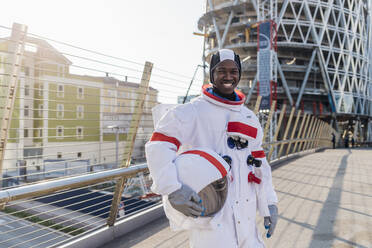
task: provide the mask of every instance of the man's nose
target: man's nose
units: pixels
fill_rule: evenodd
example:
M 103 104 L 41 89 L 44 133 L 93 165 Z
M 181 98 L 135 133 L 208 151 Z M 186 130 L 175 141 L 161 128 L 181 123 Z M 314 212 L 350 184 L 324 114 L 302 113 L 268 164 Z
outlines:
M 228 80 L 232 80 L 233 78 L 233 77 L 232 73 L 228 72 L 226 74 L 226 79 Z

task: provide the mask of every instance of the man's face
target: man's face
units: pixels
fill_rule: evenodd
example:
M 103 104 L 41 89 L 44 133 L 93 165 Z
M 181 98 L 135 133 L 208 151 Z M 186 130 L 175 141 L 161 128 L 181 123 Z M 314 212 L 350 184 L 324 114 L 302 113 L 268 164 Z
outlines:
M 239 82 L 239 71 L 237 66 L 235 62 L 231 60 L 225 60 L 219 64 L 213 72 L 214 85 L 221 93 L 226 94 L 232 94 L 237 86 Z

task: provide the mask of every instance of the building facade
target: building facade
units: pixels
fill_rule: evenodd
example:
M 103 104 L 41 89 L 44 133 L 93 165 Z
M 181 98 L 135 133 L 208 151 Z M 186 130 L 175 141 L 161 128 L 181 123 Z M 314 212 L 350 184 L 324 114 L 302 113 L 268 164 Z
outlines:
M 342 132 L 352 121 L 353 129 L 358 131 L 362 140 L 372 139 L 372 79 L 370 58 L 372 49 L 371 1 L 326 1 L 322 0 L 314 1 L 277 0 L 273 1 L 263 0 L 207 0 L 207 7 L 206 12 L 199 20 L 198 26 L 200 30 L 205 32 L 206 59 L 219 48 L 231 48 L 241 55 L 243 72 L 240 87 L 248 96 L 252 96 L 249 104 L 253 106 L 257 94 L 258 48 L 259 44 L 258 39 L 261 35 L 259 28 L 262 23 L 270 21 L 272 30 L 270 40 L 275 53 L 271 61 L 272 84 L 270 88 L 273 98 L 277 99 L 280 105 L 284 102 L 329 121 L 337 120 L 336 128 Z
M 17 96 L 14 107 L 3 166 L 5 173 L 18 170 L 19 165 L 25 162 L 28 171 L 38 171 L 55 176 L 93 170 L 100 167 L 115 166 L 119 163 L 116 153 L 120 154 L 119 160 L 123 158 L 122 154 L 126 137 L 126 132 L 129 126 L 133 112 L 136 111 L 136 106 L 138 84 L 120 80 L 110 77 L 98 77 L 70 73 L 71 62 L 61 53 L 44 40 L 27 37 L 19 78 Z M 132 158 L 138 161 L 144 158 L 144 141 L 152 131 L 151 109 L 157 102 L 157 91 L 151 87 L 148 92 L 136 143 Z M 11 39 L 4 39 L 0 44 L 0 65 L 1 103 L 5 103 L 7 93 L 7 86 L 11 69 L 10 46 Z M 119 142 L 116 142 L 115 132 L 108 126 L 119 125 Z M 62 171 L 67 166 L 69 170 Z

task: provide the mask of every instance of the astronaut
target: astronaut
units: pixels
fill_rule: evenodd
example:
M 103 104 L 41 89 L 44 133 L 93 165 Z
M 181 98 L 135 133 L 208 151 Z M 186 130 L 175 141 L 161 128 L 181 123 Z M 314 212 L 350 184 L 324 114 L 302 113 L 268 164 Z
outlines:
M 145 146 L 148 165 L 153 180 L 152 191 L 166 197 L 171 207 L 186 216 L 196 218 L 194 225 L 189 225 L 190 235 L 190 247 L 200 248 L 205 247 L 229 247 L 250 248 L 265 247 L 256 225 L 256 210 L 264 217 L 264 226 L 268 231 L 266 237 L 273 235 L 277 220 L 277 197 L 272 184 L 271 168 L 266 159 L 265 154 L 261 146 L 263 134 L 259 121 L 253 112 L 244 106 L 245 98 L 244 94 L 235 89 L 239 82 L 241 75 L 241 66 L 239 56 L 229 49 L 222 49 L 212 56 L 210 64 L 210 79 L 211 85 L 203 85 L 201 96 L 194 99 L 189 103 L 177 106 L 169 111 L 160 119 L 150 140 Z M 230 160 L 231 168 L 227 194 L 223 207 L 219 211 L 212 219 L 215 225 L 197 225 L 197 219 L 202 218 L 206 210 L 197 192 L 180 180 L 175 163 L 178 156 L 177 152 L 184 147 L 205 147 Z M 260 167 L 255 165 L 260 161 Z M 179 229 L 186 229 L 179 225 Z

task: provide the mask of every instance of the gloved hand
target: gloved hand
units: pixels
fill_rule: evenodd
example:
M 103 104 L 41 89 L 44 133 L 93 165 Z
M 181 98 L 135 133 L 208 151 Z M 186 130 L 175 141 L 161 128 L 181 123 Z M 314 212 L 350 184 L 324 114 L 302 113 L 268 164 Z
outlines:
M 190 216 L 195 218 L 199 216 L 203 216 L 205 209 L 202 205 L 202 201 L 201 199 L 196 192 L 194 192 L 191 188 L 186 185 L 182 185 L 182 187 L 168 195 L 168 199 L 173 208 L 177 210 L 187 216 Z
M 273 235 L 277 223 L 278 213 L 278 209 L 276 205 L 269 205 L 268 208 L 269 208 L 270 216 L 266 217 L 264 217 L 264 223 L 265 229 L 269 229 L 268 230 L 266 237 L 269 238 Z

